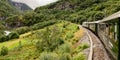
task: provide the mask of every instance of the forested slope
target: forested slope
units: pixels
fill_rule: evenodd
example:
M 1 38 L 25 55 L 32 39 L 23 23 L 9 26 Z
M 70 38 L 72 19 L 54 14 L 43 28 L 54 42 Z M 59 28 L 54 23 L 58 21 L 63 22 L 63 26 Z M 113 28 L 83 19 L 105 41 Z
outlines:
M 0 20 L 4 20 L 6 18 L 12 15 L 17 13 L 17 10 L 14 8 L 16 7 L 14 7 L 10 4 L 8 0 L 0 0 Z
M 82 23 L 80 22 L 84 21 L 88 20 L 86 21 L 100 20 L 107 16 L 120 10 L 120 1 L 118 0 L 61 0 L 56 3 L 51 4 L 47 6 L 40 7 L 35 10 L 36 13 L 41 14 L 48 15 L 48 12 L 50 16 L 54 16 L 52 17 L 58 19 L 62 20 L 73 21 L 71 22 Z
M 13 16 L 8 17 L 6 20 L 6 24 L 8 24 L 10 26 L 14 24 L 17 19 L 17 22 L 21 23 L 20 24 L 20 26 L 29 26 L 39 22 L 51 20 L 65 20 L 70 21 L 76 23 L 82 23 L 84 21 L 89 21 L 100 20 L 109 15 L 118 11 L 119 11 L 120 7 L 119 2 L 120 4 L 120 1 L 118 0 L 60 0 L 55 3 L 52 3 L 46 6 L 44 6 L 37 8 L 33 11 L 28 11 L 27 13 L 25 12 L 24 14 Z M 14 23 L 9 24 L 9 22 L 14 22 Z

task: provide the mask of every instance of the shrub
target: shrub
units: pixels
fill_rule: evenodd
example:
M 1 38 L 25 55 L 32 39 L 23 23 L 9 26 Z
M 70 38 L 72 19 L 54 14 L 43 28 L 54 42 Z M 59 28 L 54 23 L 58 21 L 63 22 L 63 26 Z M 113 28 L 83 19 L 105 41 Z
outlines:
M 82 53 L 78 53 L 77 55 L 73 57 L 73 60 L 86 60 L 85 55 Z
M 66 53 L 65 53 L 60 56 L 60 60 L 72 60 L 70 54 Z
M 51 20 L 49 21 L 46 22 L 46 21 L 34 24 L 34 25 L 29 27 L 27 26 L 17 28 L 13 30 L 15 32 L 19 34 L 19 35 L 22 34 L 26 33 L 27 32 L 32 30 L 36 30 L 50 25 L 54 24 L 58 21 Z
M 66 39 L 71 39 L 74 35 L 74 33 L 72 32 L 68 32 L 66 35 Z
M 49 45 L 50 51 L 52 51 L 60 45 L 64 43 L 63 39 L 59 38 L 56 38 L 56 40 L 51 40 Z
M 31 27 L 32 30 L 36 30 L 50 25 L 54 24 L 58 21 L 51 20 L 49 21 L 46 22 L 46 21 L 35 24 L 32 26 Z
M 58 47 L 58 51 L 62 53 L 71 53 L 71 45 L 66 43 L 67 44 L 64 44 Z
M 22 44 L 20 40 L 19 42 L 18 45 L 19 43 L 18 47 L 18 51 L 20 51 L 22 47 Z
M 63 40 L 59 39 L 60 40 L 54 40 L 50 41 L 49 39 L 49 43 L 47 40 L 42 41 L 44 40 L 40 41 L 39 40 L 36 44 L 36 47 L 39 52 L 46 51 L 52 51 L 59 46 L 59 45 L 64 43 Z
M 22 34 L 27 32 L 31 30 L 30 29 L 29 27 L 21 27 L 14 30 L 14 31 L 19 34 Z
M 8 36 L 3 35 L 1 36 L 0 37 L 0 42 L 3 42 L 8 40 L 9 39 Z
M 8 54 L 8 48 L 4 46 L 1 48 L 0 55 L 2 55 L 3 56 Z
M 39 60 L 59 60 L 59 58 L 56 53 L 50 53 L 45 52 L 41 53 L 41 54 L 39 58 Z
M 9 34 L 8 37 L 10 39 L 20 38 L 18 37 L 20 36 L 16 33 L 13 32 Z
M 7 41 L 12 39 L 19 38 L 19 35 L 16 33 L 13 32 L 11 33 L 10 34 L 6 36 L 4 35 L 0 36 L 0 42 L 2 42 Z
M 44 43 L 43 43 L 40 41 L 39 40 L 36 44 L 36 47 L 39 52 L 45 51 L 44 50 Z
M 43 50 L 48 51 L 52 51 L 60 45 L 64 43 L 63 39 L 60 38 L 60 34 L 58 33 L 60 33 L 58 29 L 56 28 L 52 29 L 46 28 L 46 30 L 42 32 L 42 34 L 38 32 L 38 35 L 37 35 L 40 40 L 41 38 L 41 41 L 38 41 L 36 44 L 37 49 L 39 50 L 40 48 L 40 52 L 42 47 L 43 47 Z M 58 30 L 53 30 L 56 29 Z M 41 46 L 40 47 L 40 45 L 41 45 Z
M 75 50 L 75 52 L 79 52 L 89 47 L 89 46 L 86 42 L 85 44 L 79 45 Z

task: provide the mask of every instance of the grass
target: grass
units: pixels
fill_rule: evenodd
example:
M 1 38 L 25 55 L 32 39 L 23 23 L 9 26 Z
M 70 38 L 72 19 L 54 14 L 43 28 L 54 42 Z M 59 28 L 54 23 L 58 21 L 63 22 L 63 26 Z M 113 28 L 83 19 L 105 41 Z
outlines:
M 85 32 L 83 29 L 78 29 L 80 30 L 76 30 L 78 31 L 74 33 L 74 36 L 71 40 L 70 38 L 70 43 L 71 41 L 73 45 L 74 44 L 77 42 L 84 36 Z
M 36 58 L 36 56 L 40 54 L 37 54 L 36 49 L 32 44 L 32 46 L 30 45 L 25 45 L 25 47 L 24 45 L 20 51 L 16 50 L 10 51 L 8 55 L 4 56 L 0 56 L 0 60 L 4 59 L 2 60 L 6 59 L 7 60 L 7 59 L 12 60 L 27 60 Z M 31 56 L 32 56 L 32 57 L 31 58 Z M 37 56 L 37 58 L 38 58 L 38 57 Z
M 21 41 L 22 45 L 27 44 L 25 43 L 29 41 L 26 39 L 15 39 L 13 40 L 12 40 L 0 43 L 0 48 L 3 46 L 5 46 L 9 49 L 7 50 L 11 50 L 18 46 L 19 41 Z

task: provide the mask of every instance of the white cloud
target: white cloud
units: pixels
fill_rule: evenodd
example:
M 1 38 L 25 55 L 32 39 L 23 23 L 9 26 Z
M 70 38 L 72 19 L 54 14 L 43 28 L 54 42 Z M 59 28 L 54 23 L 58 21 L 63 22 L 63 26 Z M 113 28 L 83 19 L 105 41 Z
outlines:
M 58 0 L 35 0 L 38 1 L 41 6 L 44 5 L 48 4 L 52 2 L 56 2 Z

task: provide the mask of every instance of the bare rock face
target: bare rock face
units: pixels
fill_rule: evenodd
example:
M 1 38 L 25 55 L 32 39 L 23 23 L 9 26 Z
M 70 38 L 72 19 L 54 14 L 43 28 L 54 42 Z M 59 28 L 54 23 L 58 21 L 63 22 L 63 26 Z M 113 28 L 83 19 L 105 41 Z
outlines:
M 21 9 L 21 6 L 26 5 L 32 9 L 34 10 L 36 8 L 40 6 L 42 6 L 55 2 L 59 0 L 11 0 L 12 2 L 16 2 L 15 5 L 16 6 Z

